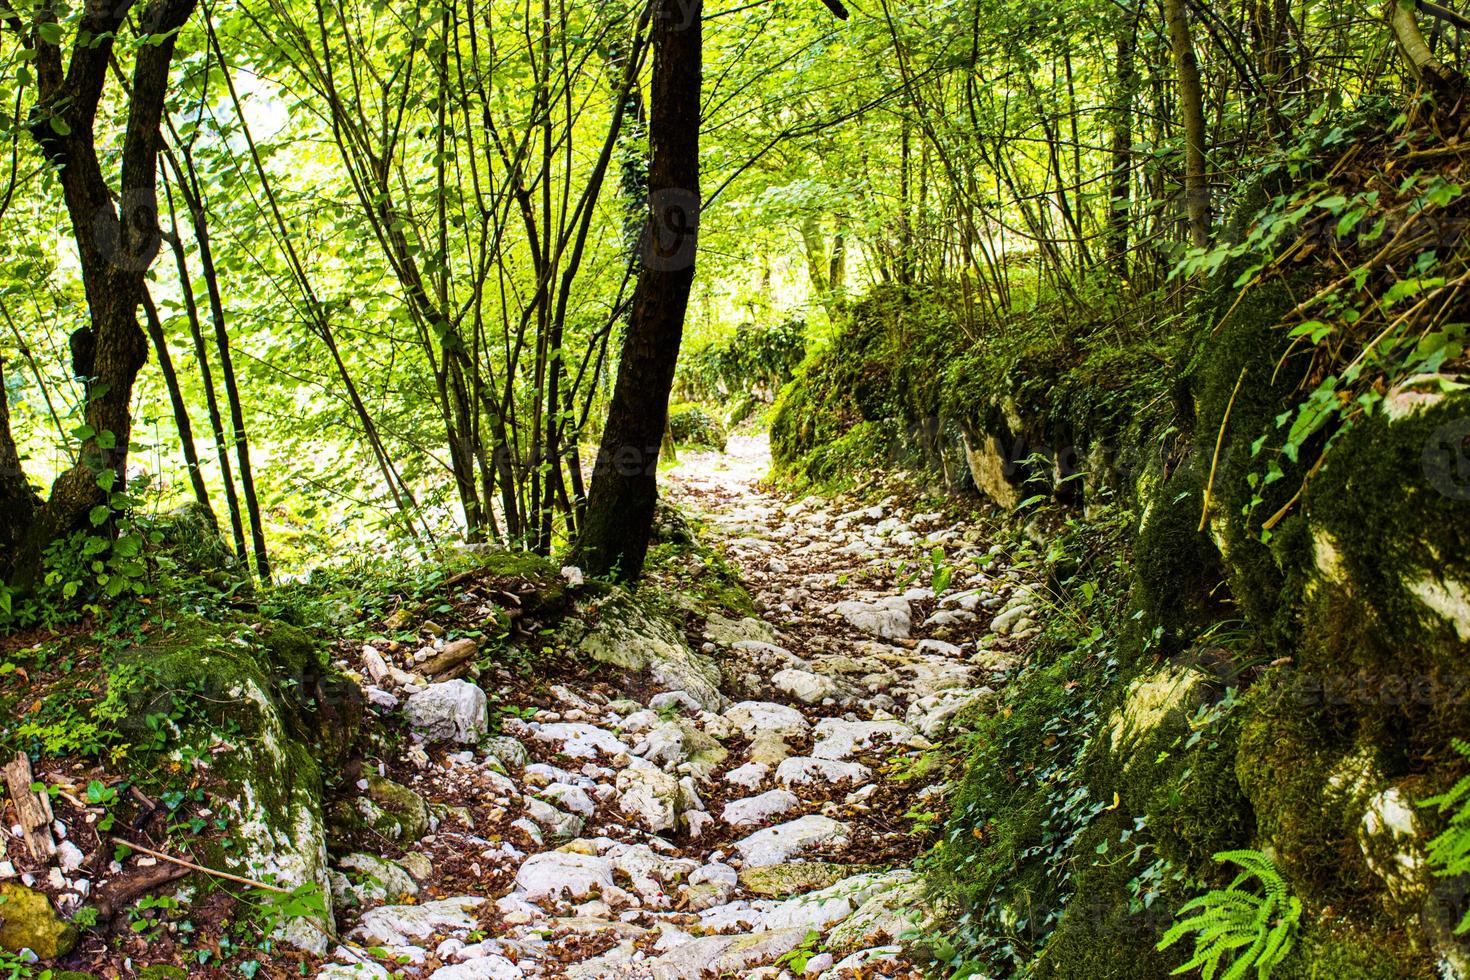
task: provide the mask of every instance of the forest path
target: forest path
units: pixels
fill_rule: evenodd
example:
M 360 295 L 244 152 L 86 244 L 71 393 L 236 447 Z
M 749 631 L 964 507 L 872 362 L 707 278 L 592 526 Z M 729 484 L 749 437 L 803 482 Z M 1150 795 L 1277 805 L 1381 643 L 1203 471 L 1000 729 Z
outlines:
M 987 703 L 1013 662 L 1007 648 L 1030 628 L 1029 592 L 1003 562 L 939 513 L 913 513 L 897 498 L 859 506 L 813 497 L 793 502 L 761 486 L 770 461 L 764 436 L 735 436 L 724 453 L 686 451 L 663 480 L 665 495 L 705 525 L 705 533 L 738 565 L 761 616 L 710 620 L 691 627 L 690 644 L 719 665 L 719 692 L 664 684 L 633 701 L 607 686 L 552 685 L 555 704 L 503 724 L 505 734 L 469 751 L 425 758 L 405 781 L 430 800 L 473 808 L 472 831 L 446 817 L 421 850 L 438 875 L 414 904 L 352 910 L 342 921 L 352 941 L 396 956 L 404 975 L 438 978 L 617 977 L 680 980 L 707 976 L 864 978 L 921 976 L 896 941 L 926 915 L 923 888 L 910 864 L 939 830 L 947 792 L 934 743 L 964 708 Z M 385 976 L 360 963 L 326 967 L 321 976 Z M 944 549 L 947 581 L 933 582 L 935 547 Z

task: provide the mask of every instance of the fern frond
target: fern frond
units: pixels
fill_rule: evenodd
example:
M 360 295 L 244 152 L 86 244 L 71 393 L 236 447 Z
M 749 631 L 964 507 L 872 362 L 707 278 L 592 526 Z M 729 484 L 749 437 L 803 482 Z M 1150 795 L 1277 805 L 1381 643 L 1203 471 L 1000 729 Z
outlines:
M 1441 814 L 1451 811 L 1446 828 L 1426 844 L 1425 855 L 1436 876 L 1453 877 L 1470 874 L 1470 774 L 1458 780 L 1448 791 L 1420 801 L 1420 806 L 1436 806 Z M 1470 760 L 1470 742 L 1455 737 L 1450 744 L 1461 755 Z M 1470 930 L 1470 910 L 1453 929 L 1458 936 Z
M 1202 980 L 1213 980 L 1224 965 L 1225 971 L 1219 980 L 1242 980 L 1253 968 L 1259 980 L 1268 980 L 1271 971 L 1290 951 L 1303 907 L 1290 891 L 1269 857 L 1258 851 L 1240 850 L 1216 853 L 1217 861 L 1233 864 L 1242 869 L 1227 888 L 1209 891 L 1187 901 L 1176 912 L 1176 920 L 1156 945 L 1161 951 L 1192 934 L 1195 945 L 1190 959 L 1172 972 L 1175 976 L 1199 969 Z M 1246 890 L 1244 886 L 1253 881 L 1259 883 L 1260 892 Z

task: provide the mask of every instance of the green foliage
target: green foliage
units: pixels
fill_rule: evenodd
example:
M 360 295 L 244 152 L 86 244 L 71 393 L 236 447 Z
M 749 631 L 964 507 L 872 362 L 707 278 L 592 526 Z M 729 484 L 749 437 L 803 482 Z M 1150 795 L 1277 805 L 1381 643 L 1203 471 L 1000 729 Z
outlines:
M 52 969 L 41 967 L 16 952 L 0 949 L 0 980 L 56 980 L 57 974 Z
M 732 335 L 682 354 L 676 384 L 686 399 L 712 402 L 725 402 L 747 395 L 770 398 L 788 381 L 805 356 L 807 325 L 802 319 L 788 319 L 765 327 L 748 323 L 740 325 Z
M 726 443 L 726 434 L 722 425 L 700 405 L 689 403 L 680 403 L 669 406 L 669 427 L 671 435 L 677 444 L 723 451 Z
M 1375 97 L 1345 112 L 1335 100 L 1325 100 L 1302 122 L 1292 143 L 1276 146 L 1263 157 L 1255 187 L 1278 188 L 1243 224 L 1243 234 L 1186 254 L 1174 275 L 1219 275 L 1238 299 L 1271 282 L 1295 277 L 1294 299 L 1279 322 L 1274 377 L 1288 360 L 1306 364 L 1298 396 L 1280 409 L 1269 430 L 1252 434 L 1247 517 L 1262 509 L 1260 534 L 1265 541 L 1296 498 L 1272 501 L 1267 489 L 1290 476 L 1304 488 L 1323 458 L 1354 424 L 1379 412 L 1390 390 L 1407 379 L 1436 374 L 1464 358 L 1468 327 L 1454 310 L 1470 261 L 1470 241 L 1461 232 L 1468 207 L 1463 187 L 1441 171 L 1439 163 L 1400 165 L 1434 146 L 1434 138 L 1419 129 L 1420 120 Z M 1439 229 L 1432 241 L 1406 232 L 1411 226 Z M 1315 255 L 1304 277 L 1299 264 L 1306 255 Z
M 781 956 L 776 961 L 776 965 L 789 967 L 795 974 L 802 974 L 806 969 L 808 962 L 817 954 L 822 937 L 822 933 L 816 930 L 809 930 L 799 945 Z
M 1016 567 L 1056 573 L 1059 585 L 1038 621 L 1045 625 L 1029 663 L 1007 679 L 1000 702 L 976 714 L 964 772 L 942 842 L 926 861 L 934 888 L 962 902 L 947 967 L 987 974 L 1029 971 L 1065 918 L 1068 901 L 1079 893 L 1079 875 L 1101 860 L 1125 872 L 1134 859 L 1096 851 L 1106 838 L 1133 849 L 1133 820 L 1123 820 L 1116 800 L 1089 784 L 1088 772 L 1094 735 L 1116 697 L 1120 670 L 1118 638 L 1128 564 L 1121 550 L 1129 525 L 1116 511 L 1094 523 L 1074 522 L 1047 555 L 1037 555 L 1029 545 L 1019 544 L 1009 555 Z M 1092 908 L 1083 908 L 1077 919 L 1088 922 Z
M 1439 877 L 1459 877 L 1470 873 L 1470 774 L 1463 777 L 1446 791 L 1420 801 L 1421 806 L 1436 806 L 1441 814 L 1449 813 L 1448 826 L 1430 841 L 1426 848 L 1426 858 Z M 1463 757 L 1470 759 L 1470 742 L 1456 738 L 1451 742 L 1453 749 Z M 1454 930 L 1457 935 L 1470 931 L 1470 911 L 1466 911 Z
M 1158 948 L 1163 951 L 1191 934 L 1195 944 L 1192 957 L 1173 971 L 1177 975 L 1199 970 L 1203 980 L 1212 980 L 1218 973 L 1222 980 L 1239 980 L 1253 969 L 1260 980 L 1266 980 L 1293 948 L 1303 903 L 1291 893 L 1269 857 L 1258 851 L 1236 850 L 1216 853 L 1216 861 L 1237 864 L 1242 870 L 1225 889 L 1214 889 L 1183 904 L 1176 914 L 1176 921 L 1159 941 Z M 1254 878 L 1260 884 L 1261 893 L 1241 887 Z

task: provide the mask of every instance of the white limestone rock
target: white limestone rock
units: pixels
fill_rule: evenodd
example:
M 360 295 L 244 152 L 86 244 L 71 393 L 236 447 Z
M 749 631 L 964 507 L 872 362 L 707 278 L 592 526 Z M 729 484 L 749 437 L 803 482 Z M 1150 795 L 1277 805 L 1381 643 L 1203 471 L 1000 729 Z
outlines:
M 657 768 L 640 766 L 625 769 L 619 773 L 616 784 L 619 797 L 619 810 L 647 830 L 654 833 L 675 828 L 680 784 L 673 776 Z
M 810 724 L 799 710 L 786 705 L 770 702 L 742 701 L 729 708 L 724 715 L 736 728 L 748 737 L 754 737 L 759 733 L 782 735 L 799 735 L 809 730 Z
M 488 702 L 485 693 L 478 686 L 463 680 L 456 679 L 430 685 L 409 697 L 405 705 L 405 713 L 410 727 L 432 740 L 450 740 L 462 743 L 476 743 L 488 732 Z
M 739 828 L 763 824 L 775 817 L 781 816 L 800 806 L 800 800 L 796 795 L 785 789 L 774 789 L 758 795 L 728 802 L 724 808 L 721 817 L 729 825 Z
M 534 855 L 525 861 L 517 872 L 515 883 L 527 899 L 531 900 L 566 897 L 575 901 L 614 892 L 614 865 L 611 859 L 603 857 L 566 851 L 552 851 Z
M 847 825 L 827 817 L 812 814 L 772 827 L 757 831 L 734 845 L 740 853 L 746 867 L 763 867 L 784 863 L 794 856 L 821 845 L 845 845 L 849 841 Z
M 808 785 L 814 783 L 824 783 L 833 784 L 848 783 L 855 787 L 871 781 L 872 773 L 868 767 L 858 763 L 806 757 L 793 757 L 782 762 L 776 770 L 776 781 L 787 787 Z
M 776 688 L 789 696 L 806 704 L 820 704 L 824 699 L 837 697 L 840 693 L 838 686 L 830 677 L 808 671 L 787 668 L 772 675 L 771 682 Z
M 468 932 L 478 927 L 478 917 L 471 912 L 485 903 L 484 897 L 462 896 L 414 905 L 390 905 L 372 909 L 364 914 L 360 923 L 351 933 L 351 937 L 369 946 L 409 946 L 416 940 L 425 940 L 437 934 L 457 931 Z

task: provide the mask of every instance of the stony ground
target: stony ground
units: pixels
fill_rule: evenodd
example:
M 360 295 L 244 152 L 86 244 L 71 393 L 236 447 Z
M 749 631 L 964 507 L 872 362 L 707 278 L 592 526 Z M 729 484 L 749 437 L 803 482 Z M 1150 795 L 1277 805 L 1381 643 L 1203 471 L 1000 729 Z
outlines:
M 655 683 L 634 693 L 607 681 L 553 684 L 542 706 L 502 721 L 500 736 L 483 737 L 484 687 L 496 696 L 495 675 L 423 686 L 386 651 L 364 650 L 372 700 L 386 713 L 405 712 L 414 732 L 395 757 L 359 781 L 361 816 L 377 829 L 360 852 L 336 860 L 334 894 L 343 941 L 320 977 L 424 976 L 445 980 L 530 977 L 918 977 L 903 938 L 935 914 L 910 863 L 935 834 L 945 807 L 945 754 L 934 747 L 967 710 L 984 710 L 1032 630 L 1030 592 L 1000 556 L 936 513 L 914 513 L 893 497 L 876 504 L 783 498 L 759 487 L 769 465 L 763 437 L 735 437 L 724 454 L 685 452 L 666 492 L 724 548 L 750 587 L 760 617 L 707 616 L 693 626 L 686 650 L 650 671 Z

